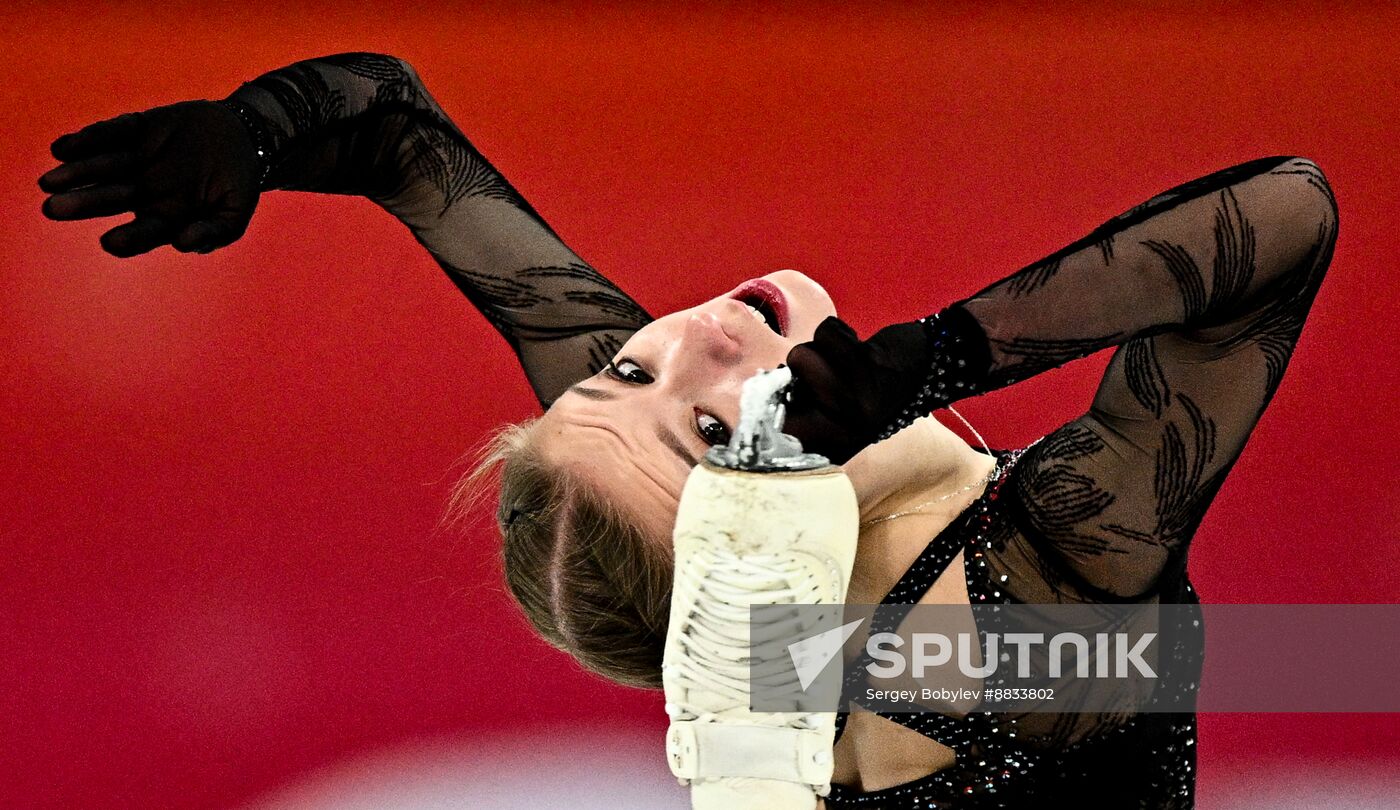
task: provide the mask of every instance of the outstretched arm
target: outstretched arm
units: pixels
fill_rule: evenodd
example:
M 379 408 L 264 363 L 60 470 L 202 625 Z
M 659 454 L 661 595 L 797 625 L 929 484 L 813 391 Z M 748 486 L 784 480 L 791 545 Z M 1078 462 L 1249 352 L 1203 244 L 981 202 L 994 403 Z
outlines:
M 574 253 L 453 124 L 406 61 L 380 54 L 348 53 L 299 62 L 260 77 L 240 87 L 228 100 L 247 107 L 268 157 L 265 187 L 367 196 L 402 221 L 515 350 L 541 402 L 546 406 L 572 384 L 600 370 L 628 336 L 650 319 L 638 304 Z
M 380 54 L 350 53 L 305 60 L 256 78 L 219 103 L 186 102 L 104 121 L 54 142 L 54 156 L 67 162 L 45 176 L 40 185 L 56 195 L 44 204 L 51 218 L 73 219 L 135 211 L 137 219 L 104 235 L 103 246 L 116 255 L 134 255 L 168 243 L 182 250 L 207 251 L 238 239 L 262 190 L 283 189 L 368 196 L 408 226 L 459 287 L 510 343 L 545 407 L 569 385 L 597 371 L 630 334 L 650 319 L 629 296 L 576 256 L 448 119 L 407 62 Z
M 1086 237 L 921 322 L 891 326 L 863 344 L 832 323 L 790 359 L 799 378 L 839 378 L 862 393 L 845 396 L 822 387 L 816 398 L 829 423 L 869 441 L 927 411 L 968 396 L 996 389 L 1104 348 L 1118 347 L 1089 411 L 1045 438 L 1018 464 L 1015 484 L 1026 534 L 1086 587 L 1112 599 L 1149 594 L 1165 573 L 1181 570 L 1188 541 L 1276 390 L 1331 257 L 1337 229 L 1336 209 L 1328 184 L 1316 164 L 1296 158 L 1269 158 L 1244 164 L 1183 185 L 1109 221 Z

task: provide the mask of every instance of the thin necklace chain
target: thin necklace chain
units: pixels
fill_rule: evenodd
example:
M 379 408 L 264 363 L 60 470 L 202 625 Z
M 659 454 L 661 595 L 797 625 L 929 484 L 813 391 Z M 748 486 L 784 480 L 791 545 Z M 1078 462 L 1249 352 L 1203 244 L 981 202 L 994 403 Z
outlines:
M 1025 447 L 1010 452 L 1004 460 L 998 460 L 989 474 L 967 485 L 907 509 L 881 517 L 862 522 L 859 527 L 864 528 L 901 517 L 922 512 L 926 508 L 948 500 L 961 494 L 995 481 L 1002 477 L 1023 454 L 1041 440 L 1037 439 Z M 990 455 L 994 455 L 984 443 L 984 447 Z M 957 414 L 961 420 L 961 415 Z

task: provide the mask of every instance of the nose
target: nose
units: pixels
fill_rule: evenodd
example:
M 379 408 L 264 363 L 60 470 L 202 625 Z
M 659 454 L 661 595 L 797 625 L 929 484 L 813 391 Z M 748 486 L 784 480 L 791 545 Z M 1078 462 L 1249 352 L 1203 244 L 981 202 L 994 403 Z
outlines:
M 709 361 L 727 366 L 735 364 L 743 356 L 738 342 L 725 331 L 721 321 L 716 314 L 709 312 L 695 312 L 690 315 L 683 334 L 680 348 L 683 356 L 702 357 Z

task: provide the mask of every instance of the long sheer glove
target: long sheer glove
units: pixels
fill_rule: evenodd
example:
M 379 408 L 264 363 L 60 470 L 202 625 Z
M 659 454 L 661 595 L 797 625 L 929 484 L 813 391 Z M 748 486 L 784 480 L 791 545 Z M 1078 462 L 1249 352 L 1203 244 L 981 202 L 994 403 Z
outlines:
M 467 298 L 505 339 L 515 353 L 542 405 L 547 407 L 574 384 L 602 369 L 632 333 L 652 318 L 618 286 L 576 254 L 466 136 L 429 91 L 417 71 L 404 60 L 385 54 L 342 53 L 296 62 L 246 82 L 225 99 L 248 122 L 264 158 L 262 188 L 364 196 L 402 222 Z
M 106 231 L 100 238 L 102 249 L 117 257 L 135 256 L 167 244 L 182 252 L 208 252 L 234 242 L 243 235 L 259 199 L 260 167 L 250 132 L 231 108 L 213 101 L 187 101 L 106 119 L 54 140 L 51 154 L 62 163 L 39 178 L 40 188 L 51 195 L 43 202 L 42 212 L 53 220 L 78 220 L 133 214 L 135 219 Z
M 989 364 L 986 339 L 976 321 L 956 305 L 927 319 L 887 326 L 863 342 L 851 327 L 833 315 L 818 326 L 812 341 L 793 347 L 786 360 L 794 376 L 783 430 L 799 439 L 806 450 L 822 454 L 835 463 L 844 463 L 868 445 L 887 437 L 917 416 L 977 392 Z

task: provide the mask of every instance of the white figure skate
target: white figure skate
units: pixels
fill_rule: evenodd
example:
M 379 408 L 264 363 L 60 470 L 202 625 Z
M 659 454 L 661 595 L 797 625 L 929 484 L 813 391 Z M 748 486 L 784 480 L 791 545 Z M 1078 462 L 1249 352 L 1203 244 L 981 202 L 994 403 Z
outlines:
M 666 747 L 672 772 L 691 787 L 694 810 L 811 810 L 830 789 L 835 712 L 750 712 L 750 640 L 756 632 L 798 640 L 805 629 L 791 625 L 751 628 L 749 606 L 771 604 L 826 604 L 839 614 L 850 580 L 858 530 L 858 511 L 853 489 L 844 474 L 821 457 L 802 453 L 797 441 L 779 432 L 783 416 L 780 395 L 792 379 L 787 369 L 761 373 L 744 384 L 739 425 L 729 446 L 714 448 L 692 472 L 683 491 L 674 534 L 675 580 L 663 669 L 667 712 L 671 718 Z M 793 669 L 802 669 L 801 653 L 793 652 L 794 667 L 755 682 L 768 694 L 802 693 Z

